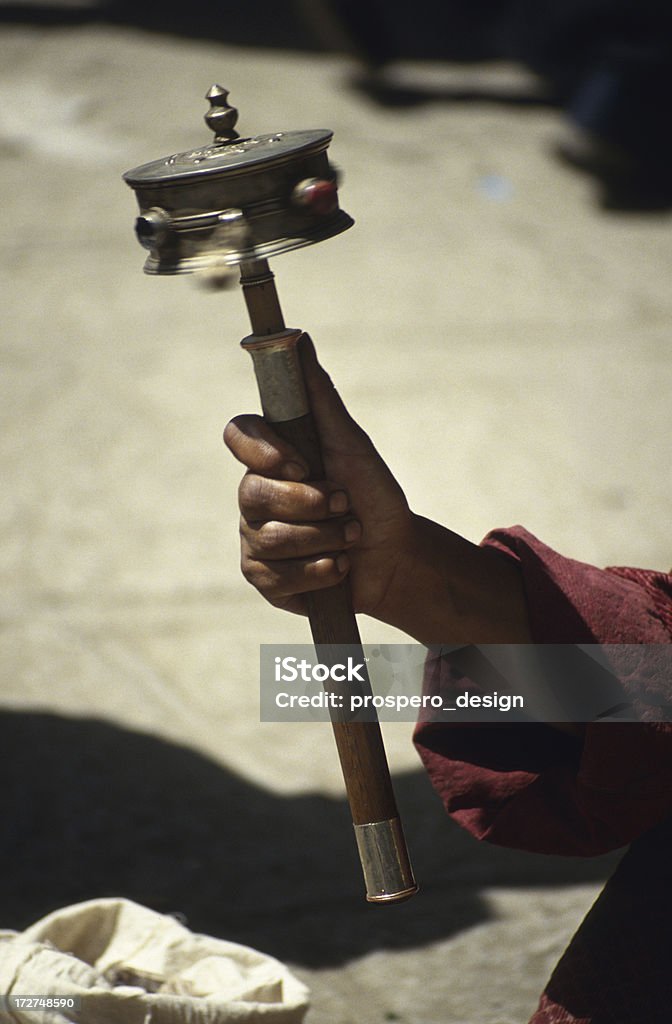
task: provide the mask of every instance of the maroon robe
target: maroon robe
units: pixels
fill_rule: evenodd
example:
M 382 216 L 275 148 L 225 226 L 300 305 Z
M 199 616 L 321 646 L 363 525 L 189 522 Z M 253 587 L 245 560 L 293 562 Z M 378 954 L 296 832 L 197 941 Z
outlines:
M 419 722 L 414 739 L 425 767 L 449 814 L 479 839 L 532 852 L 589 856 L 632 844 L 556 968 L 530 1024 L 672 1024 L 672 722 L 589 723 L 581 740 L 540 723 L 478 726 Z M 525 587 L 533 642 L 541 644 L 669 644 L 672 640 L 672 575 L 631 568 L 601 569 L 558 555 L 520 527 L 489 534 L 484 543 L 519 562 Z M 445 661 L 428 659 L 426 683 L 431 689 L 446 668 Z M 655 675 L 648 688 L 669 702 L 672 680 Z

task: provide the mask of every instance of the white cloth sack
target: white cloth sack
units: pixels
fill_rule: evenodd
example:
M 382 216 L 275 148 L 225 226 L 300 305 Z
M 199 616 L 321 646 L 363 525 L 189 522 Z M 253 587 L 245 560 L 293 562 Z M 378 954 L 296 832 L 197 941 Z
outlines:
M 230 1024 L 300 1024 L 308 1008 L 308 989 L 280 962 L 251 948 L 191 932 L 176 920 L 124 899 L 112 898 L 93 900 L 57 910 L 20 933 L 0 931 L 0 996 L 77 996 L 82 1009 L 34 1010 L 13 1009 L 7 1004 L 0 1011 L 2 1024 L 63 1024 L 74 1021 L 84 1024 Z

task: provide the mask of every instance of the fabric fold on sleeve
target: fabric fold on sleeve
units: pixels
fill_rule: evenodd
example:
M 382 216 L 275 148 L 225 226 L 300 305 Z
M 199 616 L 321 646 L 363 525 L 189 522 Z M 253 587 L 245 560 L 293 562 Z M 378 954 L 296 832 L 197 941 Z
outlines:
M 527 851 L 588 856 L 622 847 L 672 813 L 672 726 L 671 722 L 589 722 L 582 740 L 541 723 L 475 725 L 420 722 L 413 738 L 424 765 L 450 816 L 480 839 Z M 520 564 L 529 611 L 534 644 L 669 644 L 672 639 L 672 578 L 667 574 L 627 568 L 602 569 L 559 555 L 521 527 L 491 532 L 484 542 Z M 445 659 L 429 656 L 425 673 L 425 687 L 434 690 L 446 685 L 442 675 L 451 670 Z M 672 680 L 665 678 L 650 682 L 665 691 L 669 700 Z

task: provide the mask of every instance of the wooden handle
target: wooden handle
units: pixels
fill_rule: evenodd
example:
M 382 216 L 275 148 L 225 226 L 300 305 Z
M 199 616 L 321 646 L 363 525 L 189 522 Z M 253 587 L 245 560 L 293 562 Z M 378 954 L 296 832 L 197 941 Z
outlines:
M 335 720 L 332 724 L 354 823 L 358 825 L 386 820 L 398 816 L 387 760 L 378 722 L 346 722 Z M 311 631 L 320 662 L 329 665 L 342 661 L 342 653 L 332 648 L 348 644 L 359 651 L 354 656 L 363 662 L 364 658 L 358 626 L 352 606 L 349 583 L 345 580 L 334 587 L 306 594 Z M 318 438 L 311 413 L 296 420 L 273 423 L 274 430 L 307 460 L 311 479 L 323 479 L 324 471 Z
M 339 708 L 330 708 L 333 729 L 354 826 L 369 902 L 401 902 L 417 891 L 401 827 L 379 724 L 370 706 L 366 722 L 350 721 Z M 291 444 L 306 459 L 311 479 L 324 479 L 324 469 L 319 439 L 307 398 L 301 365 L 300 351 L 302 332 L 285 328 L 272 275 L 265 260 L 241 266 L 241 280 L 254 334 L 241 342 L 252 356 L 264 415 L 278 435 Z M 306 594 L 311 630 L 319 662 L 330 667 L 342 661 L 344 644 L 350 649 L 359 663 L 366 664 L 347 580 L 333 587 Z M 368 677 L 362 687 L 370 693 Z

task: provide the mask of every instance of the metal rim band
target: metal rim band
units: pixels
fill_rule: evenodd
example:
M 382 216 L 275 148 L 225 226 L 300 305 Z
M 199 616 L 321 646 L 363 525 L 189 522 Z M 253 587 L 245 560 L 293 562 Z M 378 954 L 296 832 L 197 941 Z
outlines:
M 354 825 L 354 829 L 366 886 L 366 899 L 370 902 L 400 902 L 407 899 L 416 893 L 418 889 L 408 857 L 399 817 L 383 821 Z
M 278 334 L 260 337 L 253 335 L 247 337 L 240 343 L 252 356 L 264 415 L 269 423 L 294 420 L 307 415 L 310 409 L 305 389 L 297 346 L 303 331 L 288 329 Z

